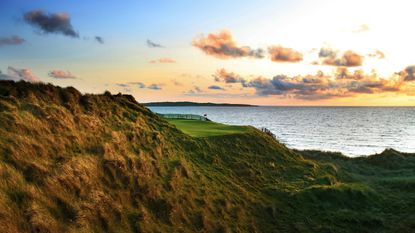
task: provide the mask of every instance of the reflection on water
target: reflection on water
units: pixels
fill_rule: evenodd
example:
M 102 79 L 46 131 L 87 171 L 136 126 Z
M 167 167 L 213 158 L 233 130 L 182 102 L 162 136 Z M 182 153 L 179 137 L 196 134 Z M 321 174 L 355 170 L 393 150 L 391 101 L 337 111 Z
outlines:
M 404 152 L 415 152 L 415 108 L 407 107 L 150 107 L 154 112 L 163 113 L 176 113 L 207 114 L 209 119 L 222 123 L 240 125 L 251 125 L 257 127 L 265 127 L 271 130 L 278 138 L 282 142 L 292 148 L 301 149 L 315 149 L 329 151 L 339 151 L 349 156 L 367 155 L 381 152 L 386 148 L 392 148 Z

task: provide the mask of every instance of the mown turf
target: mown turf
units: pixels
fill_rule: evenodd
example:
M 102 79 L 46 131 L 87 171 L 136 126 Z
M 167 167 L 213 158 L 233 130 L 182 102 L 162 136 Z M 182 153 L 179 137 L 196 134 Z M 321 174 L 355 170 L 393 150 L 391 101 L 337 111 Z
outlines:
M 215 136 L 226 135 L 231 134 L 244 133 L 248 132 L 250 128 L 246 126 L 241 126 L 227 125 L 214 122 L 210 121 L 192 120 L 186 119 L 165 119 L 170 123 L 176 126 L 180 130 L 189 135 L 195 137 L 204 137 Z
M 203 137 L 191 137 L 135 101 L 133 97 L 126 95 L 113 95 L 107 92 L 102 95 L 83 95 L 73 88 L 61 88 L 50 85 L 0 81 L 0 232 L 115 232 L 297 232 L 415 232 L 415 155 L 401 153 L 391 150 L 366 158 L 348 158 L 336 153 L 327 153 L 316 151 L 295 151 L 284 146 L 270 136 L 251 127 L 242 133 L 234 133 Z

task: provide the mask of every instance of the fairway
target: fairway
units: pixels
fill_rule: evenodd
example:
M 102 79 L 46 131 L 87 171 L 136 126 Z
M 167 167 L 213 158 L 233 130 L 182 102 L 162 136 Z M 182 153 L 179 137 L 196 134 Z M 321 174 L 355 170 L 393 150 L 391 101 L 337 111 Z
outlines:
M 193 120 L 181 119 L 165 119 L 170 123 L 176 126 L 178 129 L 187 134 L 194 137 L 204 137 L 217 136 L 231 134 L 244 133 L 248 131 L 249 127 L 245 126 L 241 126 L 227 125 L 209 121 Z

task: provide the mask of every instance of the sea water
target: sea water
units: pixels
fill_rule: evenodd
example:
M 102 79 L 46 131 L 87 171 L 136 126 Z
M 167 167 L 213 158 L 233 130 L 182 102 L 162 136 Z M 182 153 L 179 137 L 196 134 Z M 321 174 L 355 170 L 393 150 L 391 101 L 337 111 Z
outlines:
M 209 119 L 221 123 L 239 125 L 251 125 L 255 127 L 266 127 L 276 135 L 279 141 L 291 148 L 300 149 L 313 149 L 325 151 L 336 151 L 341 152 L 347 156 L 357 156 L 368 155 L 382 152 L 385 148 L 392 148 L 404 152 L 410 152 L 415 153 L 415 107 L 208 107 L 196 106 L 194 107 L 149 107 L 153 111 L 159 113 L 173 113 L 206 115 Z

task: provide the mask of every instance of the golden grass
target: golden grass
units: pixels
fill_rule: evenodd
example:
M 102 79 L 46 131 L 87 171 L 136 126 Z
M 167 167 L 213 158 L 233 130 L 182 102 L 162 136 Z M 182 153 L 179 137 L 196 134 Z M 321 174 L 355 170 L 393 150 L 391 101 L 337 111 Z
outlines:
M 376 159 L 351 161 L 327 156 L 318 157 L 308 153 L 300 154 L 287 148 L 269 136 L 252 128 L 244 132 L 197 138 L 188 136 L 138 103 L 131 96 L 106 94 L 100 95 L 82 95 L 73 88 L 61 88 L 43 84 L 16 83 L 0 81 L 0 232 L 291 232 L 305 232 L 340 231 L 346 229 L 368 231 L 393 231 L 387 225 L 404 216 L 414 212 L 413 193 L 398 194 L 391 189 L 397 184 L 413 185 L 412 170 L 394 165 L 405 180 L 398 178 L 387 168 L 372 168 L 377 164 L 384 164 Z M 398 227 L 403 233 L 412 226 L 409 218 Z M 404 165 L 413 169 L 412 156 L 407 156 Z M 384 174 L 381 181 L 363 171 Z M 393 211 L 394 217 L 390 218 L 389 211 Z M 400 199 L 396 200 L 393 195 L 398 195 Z

